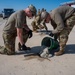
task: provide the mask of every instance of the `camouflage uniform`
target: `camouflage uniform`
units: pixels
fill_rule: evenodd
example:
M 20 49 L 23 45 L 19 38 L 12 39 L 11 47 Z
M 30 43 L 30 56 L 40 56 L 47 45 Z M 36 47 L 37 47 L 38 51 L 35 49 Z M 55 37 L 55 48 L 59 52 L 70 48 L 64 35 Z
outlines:
M 24 43 L 26 43 L 28 36 L 27 32 L 24 27 L 23 25 L 26 24 L 26 16 L 24 11 L 22 10 L 17 12 L 16 12 L 11 15 L 8 19 L 3 30 L 3 38 L 5 46 L 6 47 L 0 47 L 0 53 L 5 54 L 5 53 L 9 55 L 11 55 L 15 53 L 15 41 L 17 34 L 16 28 L 23 28 L 23 39 Z
M 37 15 L 34 20 L 34 22 L 33 20 L 31 24 L 33 28 L 33 31 L 37 31 L 37 29 L 41 29 L 45 28 L 47 31 L 47 27 L 44 21 L 45 20 L 41 20 L 41 16 L 39 15 Z M 44 25 L 41 25 L 42 24 Z
M 59 40 L 60 50 L 57 52 L 55 52 L 55 56 L 56 54 L 57 56 L 63 54 L 65 50 L 66 42 L 67 44 L 69 34 L 74 26 L 75 24 L 75 12 L 74 14 L 75 9 L 71 7 L 67 6 L 62 6 L 58 8 L 52 11 L 51 10 L 50 16 L 51 14 L 51 25 L 53 26 L 54 30 L 53 29 L 52 33 L 57 34 L 59 35 L 57 36 Z
M 33 20 L 31 24 L 33 28 L 33 31 L 37 31 L 37 29 L 41 29 L 45 28 L 47 31 L 47 27 L 44 20 L 45 19 L 41 20 L 41 12 L 45 11 L 43 10 L 40 11 L 40 9 L 38 9 L 38 13 L 35 17 L 34 22 Z

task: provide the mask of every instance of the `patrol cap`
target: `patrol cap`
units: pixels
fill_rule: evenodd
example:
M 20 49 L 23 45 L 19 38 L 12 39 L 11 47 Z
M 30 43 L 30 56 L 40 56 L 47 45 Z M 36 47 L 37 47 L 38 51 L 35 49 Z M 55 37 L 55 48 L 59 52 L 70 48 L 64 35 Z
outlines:
M 37 11 L 35 7 L 35 5 L 34 7 L 31 3 L 28 7 L 33 14 L 34 15 L 36 15 Z
M 48 12 L 44 11 L 41 13 L 41 19 L 46 19 L 46 18 L 48 14 Z

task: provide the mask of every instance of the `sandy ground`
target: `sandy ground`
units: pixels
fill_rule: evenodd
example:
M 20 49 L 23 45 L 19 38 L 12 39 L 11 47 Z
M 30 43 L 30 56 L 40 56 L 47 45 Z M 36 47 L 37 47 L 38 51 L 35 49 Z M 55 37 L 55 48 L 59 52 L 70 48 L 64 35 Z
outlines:
M 75 26 L 69 36 L 69 41 L 68 39 L 67 45 L 65 50 L 66 50 L 65 54 L 61 56 L 54 56 L 49 59 L 51 60 L 44 59 L 37 56 L 33 56 L 25 57 L 23 56 L 27 53 L 25 52 L 21 52 L 17 50 L 18 37 L 17 39 L 16 37 L 16 55 L 9 56 L 5 55 L 1 55 L 0 53 L 0 75 L 75 75 L 75 64 L 74 66 L 75 62 L 75 33 L 74 35 L 75 31 Z M 40 35 L 40 33 L 33 33 L 33 37 L 27 41 L 26 45 L 31 47 L 32 48 L 31 52 L 36 53 L 40 51 L 41 42 L 44 37 L 48 35 Z M 0 18 L 0 45 L 4 45 L 3 43 L 2 34 L 2 30 L 6 21 L 7 20 L 4 20 Z M 30 28 L 32 29 L 31 24 L 30 24 L 32 20 L 28 20 L 27 22 Z M 52 26 L 51 28 L 50 24 L 47 24 L 49 30 L 50 28 L 52 31 Z

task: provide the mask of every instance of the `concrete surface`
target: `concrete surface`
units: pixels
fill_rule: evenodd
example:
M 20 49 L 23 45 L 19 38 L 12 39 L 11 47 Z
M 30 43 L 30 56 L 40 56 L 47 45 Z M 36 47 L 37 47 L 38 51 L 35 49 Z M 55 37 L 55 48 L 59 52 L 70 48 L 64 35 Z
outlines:
M 75 75 L 75 64 L 74 66 L 75 62 L 75 26 L 69 36 L 69 41 L 68 39 L 67 45 L 65 50 L 66 50 L 65 54 L 60 56 L 54 56 L 49 59 L 51 60 L 44 59 L 37 56 L 33 56 L 25 57 L 23 56 L 27 53 L 25 52 L 19 52 L 17 49 L 18 38 L 16 38 L 16 55 L 9 56 L 5 55 L 1 55 L 0 53 L 0 75 Z M 32 52 L 36 53 L 40 51 L 41 47 L 40 49 L 42 39 L 46 36 L 48 35 L 40 35 L 40 33 L 34 33 L 33 31 L 33 37 L 27 41 L 26 45 L 31 47 L 32 48 Z M 0 45 L 4 45 L 2 37 L 2 30 L 6 21 L 6 18 L 4 21 L 1 17 L 0 20 Z M 27 22 L 30 28 L 32 29 L 31 25 L 31 21 L 33 21 L 28 19 L 28 22 Z M 51 29 L 52 31 L 52 26 L 51 28 L 50 24 L 47 24 L 48 29 Z

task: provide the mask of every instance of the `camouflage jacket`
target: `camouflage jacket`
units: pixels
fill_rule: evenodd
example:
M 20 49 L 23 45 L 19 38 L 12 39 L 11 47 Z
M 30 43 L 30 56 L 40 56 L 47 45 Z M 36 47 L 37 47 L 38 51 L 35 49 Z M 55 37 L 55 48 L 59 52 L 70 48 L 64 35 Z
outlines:
M 51 24 L 53 27 L 55 29 L 51 32 L 55 34 L 57 33 L 60 33 L 64 28 L 65 27 L 65 23 L 66 19 L 67 19 L 73 14 L 75 9 L 72 7 L 65 5 L 63 6 L 61 6 L 55 9 L 50 12 L 51 20 Z

